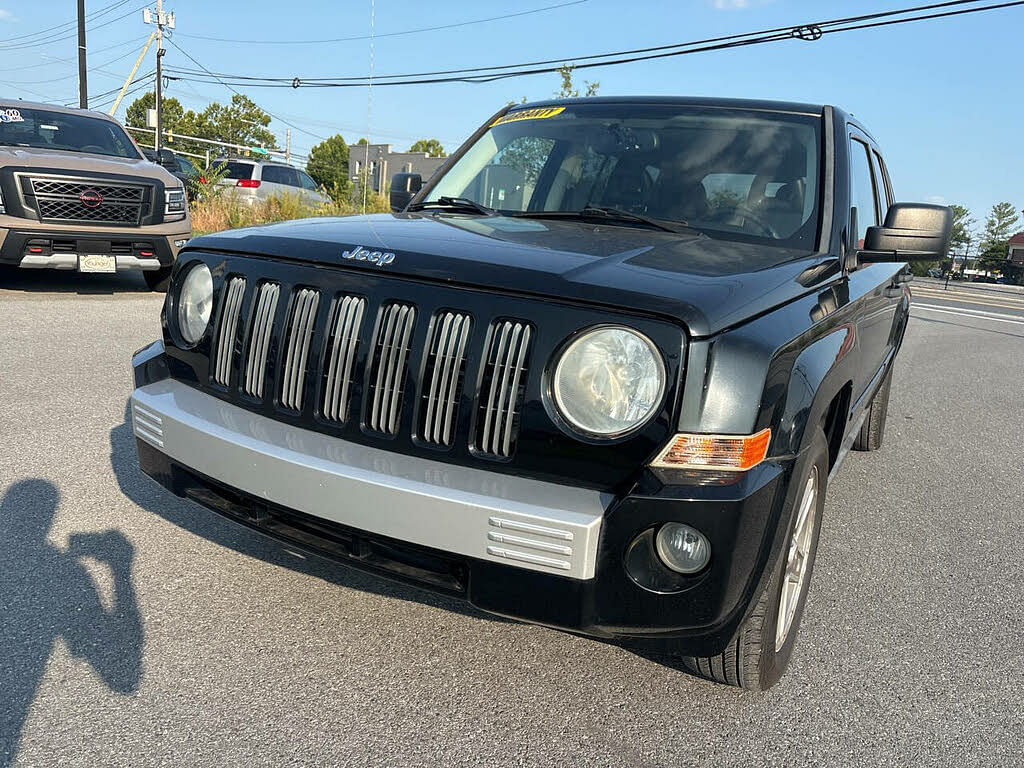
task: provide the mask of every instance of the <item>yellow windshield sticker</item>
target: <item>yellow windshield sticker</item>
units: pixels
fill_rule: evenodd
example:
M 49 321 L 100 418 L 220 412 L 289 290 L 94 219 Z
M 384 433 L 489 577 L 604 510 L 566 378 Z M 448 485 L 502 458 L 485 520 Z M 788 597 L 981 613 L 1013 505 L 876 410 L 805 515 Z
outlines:
M 524 110 L 520 110 L 508 113 L 492 123 L 492 127 L 515 121 L 528 120 L 545 119 L 553 117 L 563 112 L 565 107 L 551 107 L 549 108 L 537 108 Z

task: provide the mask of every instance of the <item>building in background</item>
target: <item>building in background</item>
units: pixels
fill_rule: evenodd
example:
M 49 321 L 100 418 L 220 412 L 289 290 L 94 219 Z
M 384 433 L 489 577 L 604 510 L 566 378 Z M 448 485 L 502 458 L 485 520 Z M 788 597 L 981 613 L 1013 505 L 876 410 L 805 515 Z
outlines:
M 425 181 L 446 161 L 446 157 L 432 157 L 422 152 L 393 152 L 390 144 L 349 144 L 349 164 L 350 178 L 355 185 L 368 167 L 369 187 L 376 192 L 383 193 L 388 186 L 391 176 L 397 173 L 419 173 Z
M 1024 231 L 1012 236 L 1009 241 L 1008 260 L 1014 264 L 1019 266 L 1024 267 Z

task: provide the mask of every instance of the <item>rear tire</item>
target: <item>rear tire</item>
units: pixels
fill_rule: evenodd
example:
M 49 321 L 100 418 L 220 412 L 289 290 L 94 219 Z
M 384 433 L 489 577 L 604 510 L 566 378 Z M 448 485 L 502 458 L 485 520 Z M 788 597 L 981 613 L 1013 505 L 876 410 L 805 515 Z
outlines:
M 151 270 L 143 271 L 143 276 L 149 289 L 156 292 L 166 292 L 168 287 L 172 270 L 171 265 L 157 270 Z
M 796 489 L 789 510 L 784 545 L 764 590 L 724 651 L 714 657 L 683 657 L 687 668 L 696 675 L 712 681 L 749 690 L 766 690 L 779 681 L 791 659 L 805 606 L 817 548 L 828 474 L 828 445 L 821 428 L 816 427 L 808 452 L 803 456 L 794 472 L 791 482 Z
M 874 451 L 879 449 L 883 444 L 892 377 L 892 369 L 891 366 L 882 383 L 867 408 L 867 414 L 859 432 L 851 448 L 858 451 Z

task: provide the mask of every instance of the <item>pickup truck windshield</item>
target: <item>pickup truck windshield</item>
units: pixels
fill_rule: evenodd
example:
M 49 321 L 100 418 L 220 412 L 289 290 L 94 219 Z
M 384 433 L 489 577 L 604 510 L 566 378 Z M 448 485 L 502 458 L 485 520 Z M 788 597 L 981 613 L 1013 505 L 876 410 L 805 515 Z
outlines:
M 0 108 L 0 145 L 38 148 L 95 154 L 141 160 L 141 155 L 123 129 L 114 122 L 81 114 L 68 113 L 29 108 Z
M 542 217 L 553 212 L 581 212 L 589 206 L 612 208 L 658 220 L 685 223 L 714 237 L 813 249 L 818 230 L 820 186 L 820 118 L 816 116 L 665 105 L 599 103 L 513 110 L 498 119 L 421 199 L 434 202 L 441 197 L 464 198 L 509 215 Z

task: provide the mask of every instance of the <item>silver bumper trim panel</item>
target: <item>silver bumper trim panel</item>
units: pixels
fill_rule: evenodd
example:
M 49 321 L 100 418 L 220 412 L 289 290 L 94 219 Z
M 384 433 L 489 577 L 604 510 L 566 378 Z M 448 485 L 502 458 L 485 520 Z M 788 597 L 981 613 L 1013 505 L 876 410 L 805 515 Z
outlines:
M 583 580 L 594 577 L 602 515 L 613 499 L 608 494 L 402 455 L 364 446 L 278 422 L 220 400 L 170 378 L 137 388 L 131 397 L 134 434 L 181 464 L 220 482 L 273 503 L 362 530 L 461 555 Z
M 45 269 L 78 270 L 78 254 L 58 253 L 48 255 L 25 255 L 20 262 L 20 268 Z M 132 255 L 116 255 L 116 271 L 139 270 L 147 271 L 160 269 L 161 265 L 158 259 L 139 258 Z

